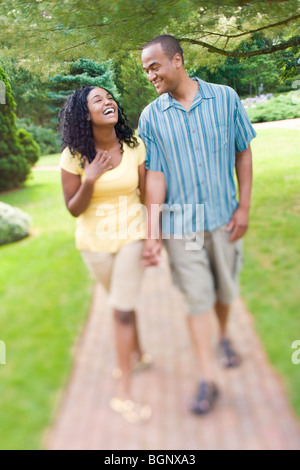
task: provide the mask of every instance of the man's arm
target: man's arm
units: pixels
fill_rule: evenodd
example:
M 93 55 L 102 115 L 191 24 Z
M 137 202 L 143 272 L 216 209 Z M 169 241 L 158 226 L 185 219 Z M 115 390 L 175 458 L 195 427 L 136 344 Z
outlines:
M 232 232 L 230 240 L 234 241 L 242 237 L 246 232 L 248 228 L 249 218 L 249 214 L 251 202 L 252 176 L 252 154 L 250 144 L 246 150 L 236 154 L 236 169 L 239 191 L 239 205 L 237 209 L 234 213 L 228 226 L 228 230 Z
M 147 232 L 143 255 L 143 265 L 146 266 L 156 265 L 160 262 L 161 239 L 161 230 L 160 223 L 161 219 L 160 215 L 161 213 L 160 209 L 166 198 L 166 183 L 164 175 L 162 172 L 148 170 L 146 176 L 145 204 L 147 216 Z

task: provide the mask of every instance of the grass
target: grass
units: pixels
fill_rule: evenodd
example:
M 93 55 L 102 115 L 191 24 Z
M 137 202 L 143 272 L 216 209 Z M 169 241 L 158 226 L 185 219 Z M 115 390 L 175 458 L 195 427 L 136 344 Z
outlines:
M 6 345 L 6 365 L 0 365 L 0 391 L 2 410 L 0 429 L 0 450 L 42 449 L 42 436 L 55 416 L 58 400 L 70 374 L 73 357 L 73 347 L 86 319 L 91 300 L 91 285 L 79 254 L 74 247 L 74 220 L 67 212 L 64 205 L 58 171 L 36 171 L 23 189 L 0 196 L 1 201 L 20 207 L 33 217 L 33 235 L 21 242 L 0 247 L 0 292 L 1 298 L 0 321 L 0 338 Z M 252 144 L 254 160 L 254 179 L 250 227 L 245 239 L 245 259 L 241 282 L 243 296 L 256 321 L 256 327 L 271 362 L 284 379 L 289 396 L 296 412 L 300 415 L 300 366 L 292 363 L 292 342 L 300 338 L 300 291 L 299 286 L 300 272 L 300 197 L 299 132 L 291 130 L 268 129 L 259 132 Z M 42 157 L 40 164 L 51 164 L 53 158 L 56 165 L 59 159 L 59 155 Z
M 300 365 L 293 364 L 291 358 L 293 350 L 291 346 L 294 340 L 300 340 L 300 292 L 299 288 L 300 272 L 300 174 L 299 153 L 300 141 L 299 130 L 267 129 L 259 132 L 252 144 L 254 163 L 254 177 L 250 227 L 245 239 L 245 258 L 241 282 L 243 296 L 256 321 L 256 328 L 262 340 L 269 358 L 284 380 L 288 394 L 296 412 L 300 418 Z
M 61 192 L 59 172 L 35 172 L 25 188 L 1 196 L 2 201 L 20 207 L 33 217 L 33 235 L 17 243 L 0 247 L 0 295 L 1 299 L 0 322 L 1 326 L 0 339 L 6 344 L 6 365 L 0 365 L 0 390 L 2 414 L 0 428 L 0 450 L 17 450 L 40 449 L 43 431 L 47 428 L 52 419 L 61 390 L 68 378 L 72 364 L 72 348 L 86 318 L 90 303 L 91 285 L 79 254 L 74 247 L 74 221 L 65 210 Z

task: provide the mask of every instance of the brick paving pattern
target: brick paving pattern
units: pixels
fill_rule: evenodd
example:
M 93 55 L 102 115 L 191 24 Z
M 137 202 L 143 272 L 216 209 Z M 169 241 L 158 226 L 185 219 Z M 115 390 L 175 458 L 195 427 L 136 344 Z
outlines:
M 300 430 L 299 423 L 289 405 L 281 380 L 270 365 L 255 330 L 253 320 L 240 298 L 234 303 L 230 324 L 231 338 L 244 359 L 242 365 L 237 369 L 219 371 L 218 380 L 222 394 L 214 412 L 204 417 L 193 416 L 188 410 L 189 401 L 194 392 L 195 382 L 193 371 L 193 358 L 185 318 L 185 307 L 180 293 L 173 286 L 165 259 L 160 267 L 146 270 L 139 303 L 139 326 L 144 349 L 153 355 L 154 363 L 152 368 L 134 376 L 134 388 L 139 398 L 151 404 L 153 411 L 151 421 L 145 424 L 134 425 L 124 422 L 123 418 L 108 408 L 109 398 L 114 394 L 115 381 L 110 373 L 115 364 L 115 357 L 111 315 L 105 304 L 105 296 L 100 287 L 96 287 L 91 311 L 85 328 L 76 348 L 73 372 L 59 408 L 57 419 L 47 434 L 45 448 L 49 450 L 256 450 L 300 450 Z

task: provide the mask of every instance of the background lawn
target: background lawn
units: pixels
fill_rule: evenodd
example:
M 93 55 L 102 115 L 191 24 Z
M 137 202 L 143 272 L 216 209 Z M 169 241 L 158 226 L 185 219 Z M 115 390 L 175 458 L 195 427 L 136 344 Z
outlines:
M 0 449 L 38 449 L 42 447 L 42 437 L 55 415 L 57 404 L 71 371 L 74 346 L 85 322 L 90 306 L 92 284 L 74 244 L 74 220 L 65 209 L 58 171 L 34 171 L 25 188 L 0 196 L 1 201 L 20 207 L 33 217 L 33 235 L 21 242 L 0 247 L 0 292 L 1 298 L 0 321 L 0 340 L 5 341 L 7 352 L 6 365 L 0 365 L 0 391 L 2 410 L 0 429 Z M 258 136 L 252 143 L 254 162 L 254 180 L 250 227 L 245 239 L 245 258 L 241 281 L 243 297 L 256 320 L 256 327 L 272 363 L 284 378 L 291 401 L 300 417 L 300 367 L 291 363 L 291 343 L 300 337 L 300 291 L 299 287 L 300 271 L 300 191 L 299 132 L 292 130 L 269 129 L 258 132 Z M 39 164 L 57 164 L 59 156 L 39 160 Z
M 1 299 L 0 320 L 0 339 L 6 343 L 6 365 L 0 365 L 0 390 L 1 402 L 0 449 L 40 449 L 43 432 L 51 421 L 62 387 L 66 384 L 72 364 L 72 349 L 84 323 L 90 306 L 91 283 L 78 253 L 74 247 L 74 219 L 66 212 L 61 192 L 59 171 L 46 172 L 38 171 L 33 173 L 25 188 L 0 196 L 1 201 L 20 207 L 33 217 L 33 235 L 17 243 L 0 247 L 0 295 Z
M 252 145 L 254 164 L 254 178 L 250 227 L 245 239 L 245 250 L 244 269 L 242 273 L 242 294 L 256 321 L 256 328 L 263 342 L 270 360 L 285 379 L 287 391 L 296 411 L 300 417 L 300 365 L 294 365 L 291 360 L 292 352 L 291 346 L 294 340 L 300 340 L 300 233 L 300 132 L 296 130 L 276 129 L 265 129 L 258 132 L 257 138 L 253 140 Z

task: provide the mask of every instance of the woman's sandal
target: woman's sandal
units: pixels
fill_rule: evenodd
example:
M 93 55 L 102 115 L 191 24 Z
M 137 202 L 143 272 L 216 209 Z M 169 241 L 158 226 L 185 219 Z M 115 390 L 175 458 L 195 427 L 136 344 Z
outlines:
M 201 382 L 198 389 L 191 406 L 191 411 L 196 414 L 200 414 L 200 415 L 208 413 L 212 410 L 219 395 L 217 387 L 212 383 L 205 382 Z
M 144 353 L 138 361 L 133 362 L 132 367 L 132 372 L 134 373 L 138 373 L 143 371 L 152 366 L 153 360 L 151 355 L 147 353 Z M 119 368 L 115 368 L 112 370 L 112 374 L 115 379 L 120 379 L 122 375 L 122 373 L 120 369 Z
M 239 366 L 241 362 L 241 358 L 240 357 L 233 348 L 229 339 L 224 339 L 220 341 L 219 346 L 219 352 L 221 365 L 226 368 L 230 368 L 237 367 Z
M 143 423 L 147 421 L 151 418 L 152 412 L 150 405 L 142 404 L 138 403 L 131 400 L 122 400 L 116 397 L 110 400 L 110 405 L 111 409 L 121 414 L 121 415 L 128 423 L 133 424 Z

